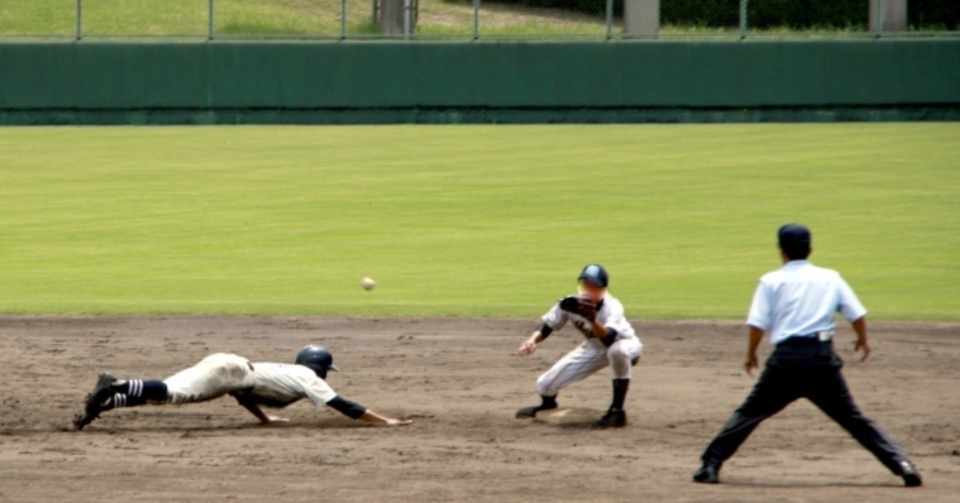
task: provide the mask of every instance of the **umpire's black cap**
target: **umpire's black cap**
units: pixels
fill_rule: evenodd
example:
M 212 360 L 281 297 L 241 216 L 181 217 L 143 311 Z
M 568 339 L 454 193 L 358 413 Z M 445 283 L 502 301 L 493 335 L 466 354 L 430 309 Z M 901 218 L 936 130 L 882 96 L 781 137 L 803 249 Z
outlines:
M 609 283 L 609 275 L 603 266 L 599 264 L 588 264 L 583 269 L 578 277 L 578 281 L 585 281 L 601 288 L 607 288 Z
M 812 238 L 810 230 L 804 225 L 793 223 L 789 223 L 780 227 L 778 231 L 778 244 L 780 248 L 787 257 L 793 260 L 798 259 L 804 259 L 808 257 L 811 251 Z

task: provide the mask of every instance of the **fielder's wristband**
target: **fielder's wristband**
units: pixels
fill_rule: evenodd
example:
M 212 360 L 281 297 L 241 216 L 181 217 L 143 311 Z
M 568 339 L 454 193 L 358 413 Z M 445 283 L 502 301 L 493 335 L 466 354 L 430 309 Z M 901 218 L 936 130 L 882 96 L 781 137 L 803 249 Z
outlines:
M 606 334 L 601 340 L 606 347 L 610 347 L 617 340 L 618 332 L 614 329 L 610 328 L 606 328 Z
M 548 325 L 544 322 L 539 330 L 541 336 L 541 340 L 545 340 L 553 332 L 553 328 Z

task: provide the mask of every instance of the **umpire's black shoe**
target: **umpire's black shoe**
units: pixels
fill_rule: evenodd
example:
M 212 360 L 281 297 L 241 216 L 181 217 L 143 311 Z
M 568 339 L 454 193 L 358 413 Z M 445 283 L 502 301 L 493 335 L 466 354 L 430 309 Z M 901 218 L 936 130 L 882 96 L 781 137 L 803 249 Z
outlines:
M 116 377 L 106 372 L 99 375 L 93 391 L 86 397 L 84 413 L 75 417 L 73 422 L 76 429 L 81 430 L 87 425 L 97 418 L 102 411 L 106 410 L 105 403 L 109 398 L 112 387 L 117 381 Z
M 719 483 L 719 476 L 720 464 L 705 462 L 701 466 L 693 475 L 693 481 L 698 483 L 715 484 Z
M 593 423 L 593 427 L 598 429 L 613 428 L 618 428 L 626 426 L 627 420 L 625 412 L 622 410 L 609 409 L 603 417 Z
M 905 487 L 919 487 L 923 485 L 922 479 L 914 464 L 909 461 L 901 461 L 901 474 Z

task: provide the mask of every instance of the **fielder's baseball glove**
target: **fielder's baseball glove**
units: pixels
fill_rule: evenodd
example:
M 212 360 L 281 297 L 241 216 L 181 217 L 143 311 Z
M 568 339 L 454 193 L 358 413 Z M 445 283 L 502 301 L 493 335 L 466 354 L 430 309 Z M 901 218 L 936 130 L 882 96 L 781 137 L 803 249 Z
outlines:
M 578 315 L 590 321 L 594 321 L 597 313 L 597 306 L 588 300 L 575 296 L 569 296 L 562 299 L 559 304 L 560 308 L 564 311 Z

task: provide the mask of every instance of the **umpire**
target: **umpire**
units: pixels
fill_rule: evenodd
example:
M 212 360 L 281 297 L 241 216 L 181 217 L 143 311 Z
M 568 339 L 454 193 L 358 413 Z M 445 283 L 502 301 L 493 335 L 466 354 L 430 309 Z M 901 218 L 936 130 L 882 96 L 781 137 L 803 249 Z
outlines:
M 852 325 L 857 334 L 855 350 L 862 352 L 862 362 L 870 355 L 865 319 L 866 311 L 850 287 L 837 272 L 815 266 L 806 260 L 811 252 L 811 233 L 805 226 L 787 223 L 778 230 L 778 241 L 784 266 L 763 276 L 755 293 L 747 322 L 749 329 L 749 344 L 744 368 L 750 375 L 758 367 L 756 351 L 764 333 L 768 332 L 775 348 L 753 390 L 703 452 L 702 465 L 692 478 L 698 483 L 718 483 L 721 464 L 731 457 L 759 424 L 799 398 L 807 398 L 842 427 L 891 471 L 902 478 L 908 488 L 922 485 L 921 477 L 902 449 L 858 409 L 841 374 L 842 362 L 833 350 L 834 314 L 839 311 Z

